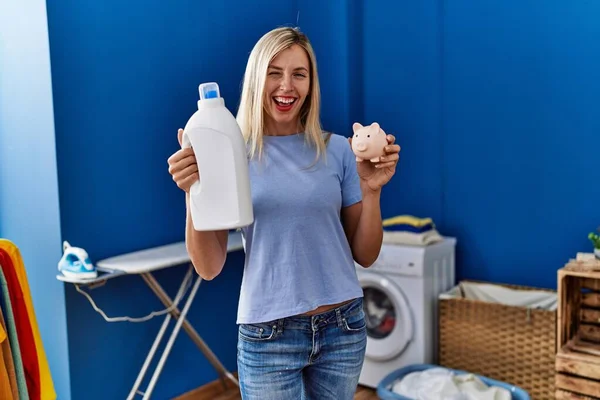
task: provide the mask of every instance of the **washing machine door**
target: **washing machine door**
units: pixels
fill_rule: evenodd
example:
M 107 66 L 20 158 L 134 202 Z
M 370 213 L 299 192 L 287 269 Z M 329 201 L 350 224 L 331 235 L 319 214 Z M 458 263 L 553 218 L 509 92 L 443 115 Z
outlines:
M 367 326 L 368 336 L 366 350 L 366 358 L 378 361 L 386 361 L 398 357 L 406 348 L 413 338 L 414 331 L 413 316 L 407 299 L 401 288 L 390 279 L 380 273 L 362 271 L 357 275 L 364 292 L 364 300 L 363 304 Z

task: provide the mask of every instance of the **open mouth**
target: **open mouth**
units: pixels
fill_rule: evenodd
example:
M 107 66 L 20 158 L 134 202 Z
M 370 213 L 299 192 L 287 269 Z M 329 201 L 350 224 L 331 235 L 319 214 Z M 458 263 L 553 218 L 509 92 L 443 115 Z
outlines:
M 293 106 L 297 100 L 297 98 L 293 97 L 287 97 L 275 96 L 277 97 L 273 97 L 273 101 L 275 102 L 277 110 L 283 112 L 291 110 Z

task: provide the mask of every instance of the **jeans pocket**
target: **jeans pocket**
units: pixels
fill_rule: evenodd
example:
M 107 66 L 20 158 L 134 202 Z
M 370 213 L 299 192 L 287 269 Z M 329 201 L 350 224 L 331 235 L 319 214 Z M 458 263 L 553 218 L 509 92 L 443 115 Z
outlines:
M 342 327 L 344 331 L 354 333 L 363 332 L 366 328 L 366 323 L 364 311 L 361 309 L 357 312 L 355 312 L 350 315 L 346 315 L 342 316 Z
M 239 334 L 240 338 L 245 340 L 254 342 L 261 341 L 267 341 L 275 339 L 277 335 L 277 324 L 240 324 L 239 329 Z

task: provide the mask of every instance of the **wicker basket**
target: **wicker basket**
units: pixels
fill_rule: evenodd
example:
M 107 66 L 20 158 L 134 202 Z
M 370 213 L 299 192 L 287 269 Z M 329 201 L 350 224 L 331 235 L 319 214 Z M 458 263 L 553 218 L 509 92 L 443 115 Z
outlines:
M 527 391 L 533 400 L 547 400 L 554 399 L 555 393 L 556 311 L 534 309 L 470 299 L 460 296 L 453 298 L 440 298 L 439 330 L 439 364 L 449 368 L 464 370 L 518 386 Z M 544 289 L 500 284 L 499 286 L 519 290 L 534 290 L 552 293 L 556 292 Z M 471 281 L 463 281 L 463 283 L 490 283 Z

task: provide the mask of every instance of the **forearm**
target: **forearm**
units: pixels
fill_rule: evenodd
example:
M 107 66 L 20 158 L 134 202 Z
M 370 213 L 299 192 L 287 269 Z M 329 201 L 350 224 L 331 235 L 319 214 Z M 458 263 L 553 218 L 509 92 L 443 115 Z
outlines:
M 189 194 L 186 193 L 186 233 L 185 237 L 187 250 L 196 271 L 204 280 L 211 280 L 220 273 L 224 265 L 226 257 L 227 237 L 227 231 L 197 231 L 194 229 L 189 206 Z
M 363 199 L 362 202 L 362 209 L 356 232 L 353 238 L 352 248 L 354 257 L 357 262 L 364 267 L 372 265 L 378 257 L 381 247 L 383 235 L 382 221 L 380 203 L 381 190 L 374 191 L 368 188 L 362 188 Z

